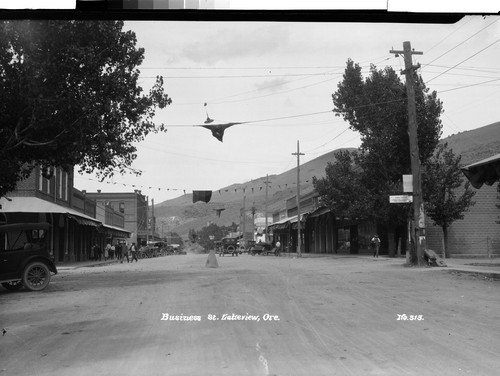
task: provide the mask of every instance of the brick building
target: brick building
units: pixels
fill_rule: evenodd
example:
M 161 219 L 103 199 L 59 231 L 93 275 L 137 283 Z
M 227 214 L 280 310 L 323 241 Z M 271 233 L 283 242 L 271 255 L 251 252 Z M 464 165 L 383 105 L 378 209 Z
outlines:
M 145 244 L 147 240 L 151 240 L 158 235 L 150 230 L 156 226 L 149 224 L 148 203 L 148 199 L 138 190 L 123 193 L 117 192 L 103 192 L 99 190 L 96 192 L 85 192 L 86 197 L 95 201 L 97 206 L 98 213 L 98 217 L 104 215 L 104 208 L 110 208 L 124 216 L 124 229 L 131 233 L 130 241 L 139 245 Z
M 448 246 L 451 257 L 471 257 L 490 256 L 500 257 L 500 224 L 496 222 L 500 220 L 500 209 L 495 206 L 500 202 L 498 198 L 497 185 L 489 186 L 485 185 L 476 190 L 476 194 L 472 199 L 477 203 L 468 210 L 464 215 L 464 219 L 453 222 L 448 231 Z M 433 225 L 432 220 L 426 218 L 426 236 L 427 246 L 441 255 L 443 248 L 443 237 L 441 228 Z

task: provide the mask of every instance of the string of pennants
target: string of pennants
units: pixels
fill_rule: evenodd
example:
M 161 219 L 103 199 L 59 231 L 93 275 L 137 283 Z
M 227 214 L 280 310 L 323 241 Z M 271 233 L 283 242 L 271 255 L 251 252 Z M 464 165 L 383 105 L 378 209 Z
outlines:
M 163 191 L 174 191 L 183 192 L 183 194 L 187 194 L 192 190 L 187 189 L 169 188 L 131 184 L 120 183 L 107 181 L 106 184 L 119 185 L 126 187 L 130 187 L 136 189 L 145 189 Z M 232 192 L 236 193 L 241 190 L 244 193 L 250 192 L 253 193 L 257 191 L 261 191 L 266 188 L 264 184 L 263 186 L 251 187 L 243 187 L 227 189 L 221 189 L 209 192 L 217 192 L 221 195 L 224 193 L 228 193 Z M 292 186 L 296 186 L 297 182 L 292 182 L 294 183 L 276 184 L 275 183 L 274 187 L 278 187 L 278 190 L 285 190 Z M 88 180 L 93 181 L 98 181 L 97 179 L 87 178 Z M 273 186 L 269 184 L 267 188 L 272 190 Z M 306 180 L 300 183 L 309 183 L 309 180 Z

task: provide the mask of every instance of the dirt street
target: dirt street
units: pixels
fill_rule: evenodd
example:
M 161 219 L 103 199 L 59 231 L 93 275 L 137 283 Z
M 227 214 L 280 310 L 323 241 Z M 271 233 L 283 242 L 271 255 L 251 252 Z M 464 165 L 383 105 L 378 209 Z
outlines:
M 205 268 L 206 255 L 191 254 L 142 260 L 132 264 L 118 264 L 61 271 L 43 292 L 9 292 L 2 288 L 0 292 L 0 326 L 6 330 L 0 340 L 0 375 L 135 375 L 361 375 L 498 375 L 500 340 L 500 281 L 449 272 L 437 269 L 404 267 L 402 259 L 359 257 L 333 257 L 298 258 L 266 256 L 217 257 L 219 268 Z

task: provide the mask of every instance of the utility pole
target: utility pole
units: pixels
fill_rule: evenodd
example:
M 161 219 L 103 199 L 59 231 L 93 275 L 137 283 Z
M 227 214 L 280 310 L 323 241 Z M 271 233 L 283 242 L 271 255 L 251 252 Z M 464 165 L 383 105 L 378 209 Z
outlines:
M 146 197 L 146 244 L 148 243 L 149 239 L 149 199 L 147 195 Z M 139 244 L 138 245 L 139 247 Z
M 299 140 L 297 140 L 297 152 L 291 154 L 297 156 L 297 227 L 297 257 L 301 257 L 302 256 L 301 249 L 301 232 L 300 209 L 300 155 L 305 155 L 304 153 L 300 153 L 299 142 Z
M 255 240 L 255 216 L 256 210 L 255 203 L 254 201 L 251 209 L 252 217 L 252 240 Z
M 413 233 L 414 237 L 416 255 L 412 258 L 411 262 L 420 265 L 424 265 L 424 252 L 426 249 L 425 224 L 424 206 L 422 193 L 421 172 L 418 143 L 416 111 L 413 72 L 421 66 L 412 66 L 412 55 L 421 55 L 424 53 L 412 50 L 410 41 L 405 41 L 403 44 L 403 51 L 399 51 L 391 50 L 390 53 L 399 54 L 404 54 L 405 70 L 400 73 L 405 73 L 408 105 L 408 128 L 410 148 L 411 164 L 413 179 L 413 198 L 414 216 L 413 214 L 414 229 Z
M 243 207 L 241 212 L 242 218 L 242 227 L 243 239 L 246 239 L 246 212 L 245 214 L 246 209 L 245 207 L 246 195 L 244 195 L 243 200 Z
M 152 241 L 155 241 L 155 236 L 154 236 L 156 228 L 156 224 L 154 212 L 154 200 L 152 197 L 151 203 L 152 201 L 152 206 L 151 223 L 151 237 Z
M 268 184 L 270 183 L 268 180 L 268 173 L 266 176 L 266 180 L 264 183 L 266 184 L 265 199 L 265 240 L 267 243 L 268 239 L 267 237 L 268 233 Z

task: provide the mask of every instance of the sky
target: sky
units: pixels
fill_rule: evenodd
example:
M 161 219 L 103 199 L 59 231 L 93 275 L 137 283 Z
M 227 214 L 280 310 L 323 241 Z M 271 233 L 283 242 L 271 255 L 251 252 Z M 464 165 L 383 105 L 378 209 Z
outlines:
M 156 113 L 155 122 L 165 124 L 168 132 L 150 135 L 137 145 L 138 155 L 132 167 L 142 171 L 141 177 L 123 174 L 99 183 L 93 175 L 80 175 L 75 171 L 75 187 L 83 191 L 124 192 L 138 189 L 156 204 L 196 190 L 217 190 L 235 183 L 242 184 L 267 175 L 280 174 L 297 166 L 297 142 L 300 142 L 301 164 L 339 148 L 360 146 L 360 138 L 341 118 L 334 116 L 331 96 L 341 80 L 348 58 L 360 64 L 365 78 L 371 63 L 381 69 L 389 65 L 399 72 L 404 66 L 403 57 L 394 55 L 390 50 L 403 50 L 403 41 L 410 41 L 413 48 L 423 55 L 413 55 L 413 63 L 421 65 L 420 72 L 428 88 L 436 91 L 443 104 L 443 137 L 488 125 L 500 120 L 500 17 L 472 15 L 464 18 L 455 24 L 267 22 L 149 21 L 126 21 L 124 29 L 135 31 L 137 38 L 137 46 L 145 48 L 145 60 L 139 68 L 141 72 L 140 84 L 147 93 L 157 75 L 163 75 L 165 90 L 173 100 L 172 104 Z M 244 122 L 226 129 L 222 143 L 213 136 L 210 131 L 202 127 L 208 115 L 216 123 Z

